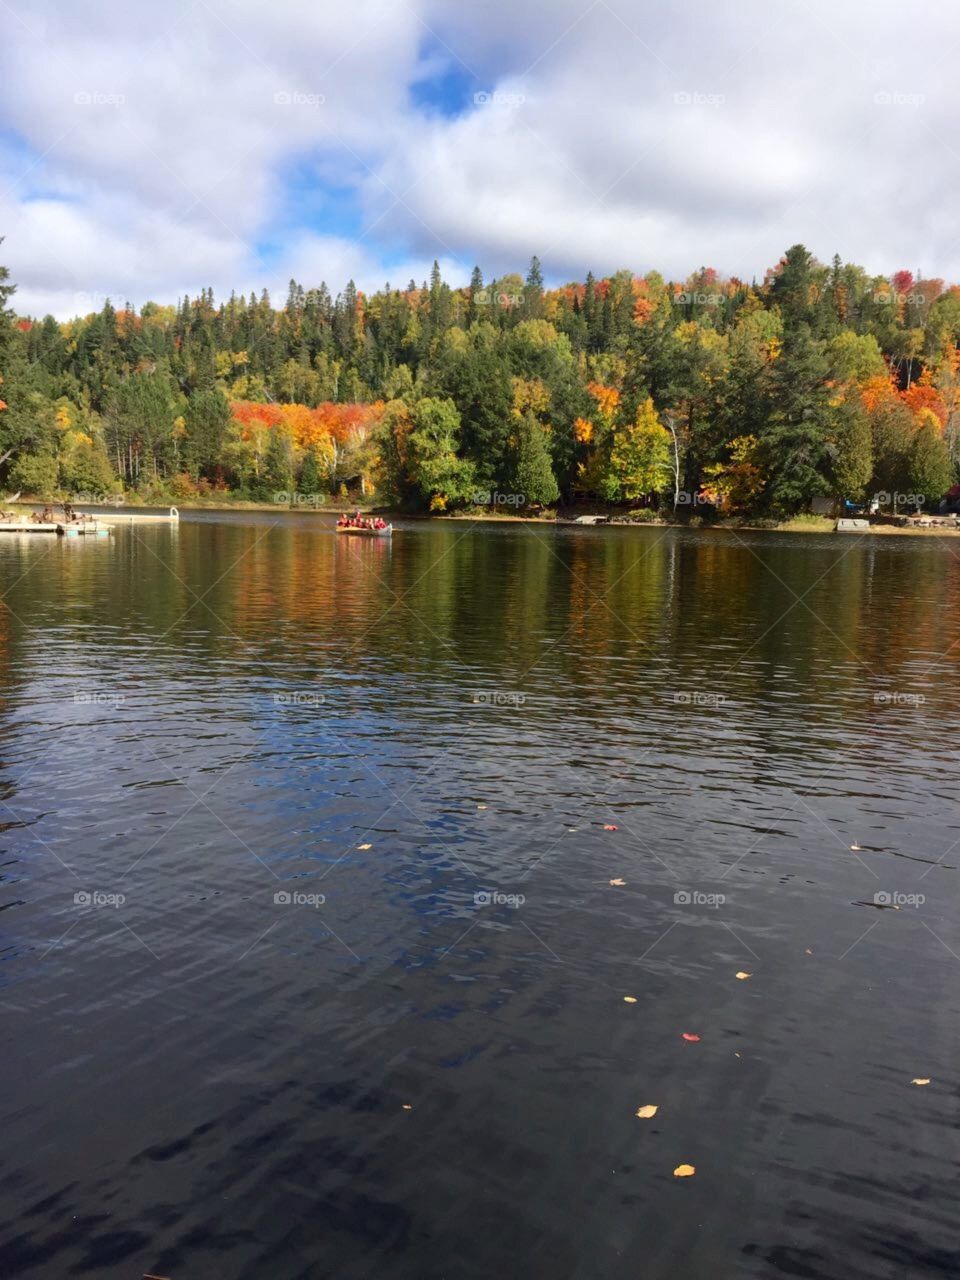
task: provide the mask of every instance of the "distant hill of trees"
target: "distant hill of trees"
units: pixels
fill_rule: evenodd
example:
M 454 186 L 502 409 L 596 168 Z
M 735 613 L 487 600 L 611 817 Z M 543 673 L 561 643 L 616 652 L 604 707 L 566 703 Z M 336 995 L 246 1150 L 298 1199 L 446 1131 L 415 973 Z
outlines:
M 441 510 L 486 503 L 549 504 L 582 496 L 607 502 L 712 504 L 727 512 L 786 514 L 804 510 L 816 495 L 860 499 L 875 492 L 941 496 L 957 479 L 960 454 L 960 288 L 899 271 L 887 279 L 838 260 L 826 266 L 795 244 L 759 283 L 722 278 L 706 267 L 679 284 L 627 271 L 546 290 L 536 257 L 526 274 L 485 281 L 477 268 L 467 288 L 449 287 L 435 264 L 430 281 L 364 296 L 351 282 L 338 296 L 291 281 L 284 306 L 275 308 L 266 292 L 216 303 L 210 289 L 173 306 L 113 307 L 67 322 L 16 315 L 8 271 L 0 269 L 0 484 L 41 496 L 133 491 L 152 501 L 223 491 L 252 498 L 362 492 L 410 509 Z

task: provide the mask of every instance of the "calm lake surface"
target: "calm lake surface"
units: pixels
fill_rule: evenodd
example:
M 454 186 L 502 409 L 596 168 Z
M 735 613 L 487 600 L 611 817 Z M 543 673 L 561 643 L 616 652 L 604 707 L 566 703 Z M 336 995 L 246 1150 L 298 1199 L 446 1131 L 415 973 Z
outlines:
M 734 1277 L 955 1277 L 960 1269 L 958 1156 L 960 541 L 416 523 L 399 526 L 391 543 L 335 536 L 326 516 L 186 514 L 178 527 L 135 525 L 100 540 L 0 541 L 0 853 L 0 1116 L 0 1276 L 217 1278 L 729 1280 Z

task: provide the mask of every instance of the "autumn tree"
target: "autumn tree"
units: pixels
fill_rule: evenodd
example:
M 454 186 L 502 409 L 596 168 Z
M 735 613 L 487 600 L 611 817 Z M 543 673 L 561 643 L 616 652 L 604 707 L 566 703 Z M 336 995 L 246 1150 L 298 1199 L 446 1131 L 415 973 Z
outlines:
M 616 434 L 610 456 L 612 478 L 623 498 L 633 501 L 664 488 L 670 473 L 671 438 L 669 433 L 660 422 L 652 398 L 648 397 L 639 408 L 633 421 L 620 429 Z

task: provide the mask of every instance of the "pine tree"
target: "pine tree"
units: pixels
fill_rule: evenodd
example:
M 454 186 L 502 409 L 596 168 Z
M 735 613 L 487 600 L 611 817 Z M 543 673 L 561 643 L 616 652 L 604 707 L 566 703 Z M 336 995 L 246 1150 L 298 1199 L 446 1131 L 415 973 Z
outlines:
M 543 278 L 539 259 L 533 255 L 526 279 L 523 294 L 524 298 L 523 311 L 525 318 L 539 318 L 543 312 Z

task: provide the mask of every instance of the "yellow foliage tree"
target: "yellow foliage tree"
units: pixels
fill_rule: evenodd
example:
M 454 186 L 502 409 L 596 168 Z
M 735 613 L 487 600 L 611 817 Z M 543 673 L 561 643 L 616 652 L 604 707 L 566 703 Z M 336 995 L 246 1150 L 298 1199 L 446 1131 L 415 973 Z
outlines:
M 612 474 L 625 498 L 635 500 L 648 493 L 661 490 L 669 477 L 671 435 L 660 423 L 652 398 L 648 397 L 639 407 L 634 423 L 621 427 L 614 440 L 610 458 Z
M 766 482 L 763 470 L 759 463 L 759 440 L 751 435 L 736 438 L 729 443 L 730 462 L 713 464 L 704 468 L 704 491 L 717 505 L 733 511 L 748 507 L 764 488 Z

